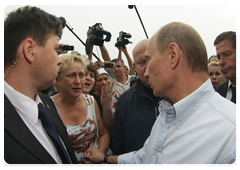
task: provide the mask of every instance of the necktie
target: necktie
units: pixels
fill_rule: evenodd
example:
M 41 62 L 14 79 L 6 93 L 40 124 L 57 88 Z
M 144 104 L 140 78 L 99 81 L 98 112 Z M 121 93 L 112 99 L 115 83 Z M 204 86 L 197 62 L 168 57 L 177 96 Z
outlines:
M 43 126 L 46 131 L 51 139 L 56 148 L 61 159 L 63 164 L 70 164 L 71 162 L 62 143 L 63 142 L 61 142 L 56 129 L 50 117 L 44 107 L 40 102 L 38 105 L 39 113 L 39 117 L 41 120 Z
M 232 97 L 231 101 L 235 103 L 236 105 L 236 86 L 231 85 L 232 93 Z

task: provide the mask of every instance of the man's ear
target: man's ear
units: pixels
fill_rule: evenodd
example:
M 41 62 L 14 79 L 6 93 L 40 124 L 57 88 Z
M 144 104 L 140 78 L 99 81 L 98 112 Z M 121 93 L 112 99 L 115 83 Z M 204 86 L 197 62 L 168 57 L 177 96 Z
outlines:
M 180 50 L 179 46 L 175 43 L 171 43 L 169 46 L 169 51 L 170 57 L 169 55 L 170 59 L 170 61 L 169 59 L 171 66 L 171 68 L 174 69 L 176 68 L 180 60 Z
M 34 54 L 35 50 L 34 52 L 35 43 L 33 39 L 31 38 L 26 38 L 23 43 L 23 53 L 25 57 L 26 60 L 30 63 L 32 63 L 34 60 L 35 52 Z

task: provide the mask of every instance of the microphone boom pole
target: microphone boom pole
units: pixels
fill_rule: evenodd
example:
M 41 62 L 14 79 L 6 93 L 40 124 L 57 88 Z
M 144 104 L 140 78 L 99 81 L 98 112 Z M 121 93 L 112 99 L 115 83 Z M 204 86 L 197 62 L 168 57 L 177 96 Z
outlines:
M 75 36 L 85 47 L 87 45 L 77 36 L 78 35 L 74 33 L 76 32 L 74 32 L 72 27 L 71 29 L 68 25 L 67 23 L 66 25 L 66 21 L 65 18 L 61 17 L 60 16 L 60 20 L 64 23 L 63 25 L 63 29 L 65 25 Z M 98 61 L 100 61 L 100 60 L 93 52 L 93 54 Z M 64 22 L 65 19 L 65 24 Z
M 140 16 L 137 9 L 136 5 L 129 5 L 128 7 L 131 9 L 134 7 L 138 16 L 142 26 L 144 30 L 145 34 L 147 38 L 148 39 L 149 39 L 146 31 Z

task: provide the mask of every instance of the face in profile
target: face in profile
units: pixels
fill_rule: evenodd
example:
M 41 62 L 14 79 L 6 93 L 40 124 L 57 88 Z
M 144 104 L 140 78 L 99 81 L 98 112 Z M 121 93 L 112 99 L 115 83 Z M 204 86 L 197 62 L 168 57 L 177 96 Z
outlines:
M 210 66 L 209 68 L 208 75 L 211 80 L 213 87 L 215 88 L 222 84 L 223 80 L 223 76 L 222 74 L 219 66 Z
M 168 60 L 168 54 L 169 54 L 167 50 L 162 51 L 164 52 L 160 52 L 154 43 L 154 42 L 156 35 L 151 38 L 146 51 L 145 53 L 145 57 L 147 61 L 147 67 L 144 76 L 149 79 L 150 86 L 153 90 L 153 94 L 156 96 L 166 96 L 166 95 L 169 91 L 169 89 L 174 81 L 174 79 L 171 70 L 170 63 Z
M 217 56 L 219 59 L 220 68 L 223 74 L 225 75 L 226 79 L 230 79 L 232 82 L 232 80 L 236 80 L 236 49 L 233 48 L 230 40 L 223 40 L 223 41 L 216 45 Z
M 38 75 L 35 77 L 38 78 L 42 85 L 41 90 L 44 90 L 55 84 L 56 78 L 58 75 L 59 69 L 58 65 L 61 64 L 61 60 L 58 55 L 57 51 L 58 47 L 58 40 L 57 36 L 52 34 L 46 42 L 45 46 L 42 46 L 44 47 L 38 45 L 35 47 L 33 52 L 35 56 L 35 60 L 36 60 L 40 61 L 36 63 L 36 72 L 38 72 L 34 75 Z

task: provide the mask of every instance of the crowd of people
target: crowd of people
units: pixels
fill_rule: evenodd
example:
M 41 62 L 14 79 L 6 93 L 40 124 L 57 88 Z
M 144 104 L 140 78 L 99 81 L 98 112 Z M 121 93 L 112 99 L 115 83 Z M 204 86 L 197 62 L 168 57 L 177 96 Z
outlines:
M 236 159 L 236 32 L 230 31 L 224 32 L 217 36 L 213 43 L 216 48 L 216 54 L 208 58 L 206 47 L 199 33 L 189 25 L 179 22 L 173 22 L 163 26 L 149 39 L 144 39 L 137 43 L 132 51 L 133 61 L 131 58 L 126 47 L 117 47 L 119 51 L 117 58 L 111 59 L 105 46 L 99 46 L 102 55 L 103 61 L 92 62 L 93 44 L 91 44 L 91 52 L 85 56 L 76 51 L 70 52 L 63 51 L 64 44 L 59 44 L 62 34 L 62 23 L 58 18 L 36 7 L 25 6 L 10 13 L 4 22 L 4 158 L 6 163 L 15 164 L 81 164 L 85 163 L 154 164 L 227 164 L 234 163 Z M 128 67 L 124 62 L 122 58 L 122 52 L 128 61 Z

